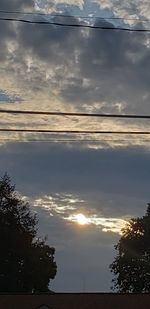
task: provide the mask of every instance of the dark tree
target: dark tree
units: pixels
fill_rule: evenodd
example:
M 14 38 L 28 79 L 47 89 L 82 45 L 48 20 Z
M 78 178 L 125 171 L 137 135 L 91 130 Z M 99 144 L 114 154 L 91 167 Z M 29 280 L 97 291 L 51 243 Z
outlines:
M 15 186 L 11 185 L 10 179 L 6 174 L 0 181 L 0 292 L 27 292 L 31 293 L 42 292 L 48 292 L 50 279 L 55 278 L 57 267 L 54 258 L 55 249 L 48 246 L 43 239 L 42 242 L 37 236 L 37 223 L 38 223 L 36 215 L 33 215 L 28 204 L 21 198 L 19 196 L 15 190 Z
M 150 292 L 150 203 L 148 206 L 146 213 L 143 217 L 139 218 L 131 219 L 126 227 L 122 231 L 123 233 L 118 243 L 115 247 L 117 251 L 117 255 L 113 262 L 110 266 L 111 271 L 115 277 L 113 280 L 113 288 L 120 292 L 139 293 Z

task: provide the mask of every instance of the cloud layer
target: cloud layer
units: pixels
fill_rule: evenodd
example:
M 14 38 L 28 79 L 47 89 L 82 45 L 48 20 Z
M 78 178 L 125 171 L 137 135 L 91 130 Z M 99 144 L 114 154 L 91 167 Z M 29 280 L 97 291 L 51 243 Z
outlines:
M 111 112 L 136 113 L 149 113 L 149 98 L 150 100 L 149 87 L 150 74 L 149 67 L 150 56 L 149 49 L 149 37 L 143 34 L 122 32 L 121 31 L 85 30 L 53 26 L 33 25 L 7 23 L 3 22 L 3 31 L 1 34 L 1 65 L 4 69 L 1 76 L 2 91 L 13 92 L 17 95 L 23 97 L 22 109 L 52 110 L 71 111 Z M 96 119 L 86 120 L 73 119 L 73 122 L 69 122 L 67 127 L 89 129 L 113 129 L 124 130 L 130 126 L 131 129 L 146 129 L 146 123 L 109 121 L 103 120 L 100 124 Z M 49 127 L 49 120 L 43 117 L 40 121 L 35 119 L 35 125 L 41 124 L 41 126 Z M 109 22 L 96 20 L 94 25 L 114 26 Z M 20 117 L 20 122 L 29 127 L 28 118 Z M 58 119 L 59 127 L 65 128 L 66 120 Z M 79 23 L 79 20 L 74 17 L 70 21 L 74 23 Z M 61 21 L 61 17 L 55 17 L 54 21 Z M 5 116 L 4 122 L 8 123 L 9 118 Z M 136 140 L 135 144 L 141 144 L 140 140 Z M 56 118 L 51 124 L 56 123 Z M 12 117 L 12 126 L 14 121 Z

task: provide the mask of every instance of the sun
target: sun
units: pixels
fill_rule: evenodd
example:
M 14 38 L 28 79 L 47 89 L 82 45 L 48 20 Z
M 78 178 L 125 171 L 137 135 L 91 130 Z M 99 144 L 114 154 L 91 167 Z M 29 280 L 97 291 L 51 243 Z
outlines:
M 84 225 L 88 223 L 88 219 L 84 216 L 86 215 L 84 215 L 80 213 L 81 214 L 78 214 L 74 217 L 76 217 L 76 221 L 79 223 L 77 224 Z

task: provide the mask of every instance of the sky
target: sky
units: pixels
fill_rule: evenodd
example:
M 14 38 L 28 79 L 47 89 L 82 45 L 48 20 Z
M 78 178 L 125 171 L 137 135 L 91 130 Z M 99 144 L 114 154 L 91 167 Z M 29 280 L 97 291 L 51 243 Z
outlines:
M 115 256 L 114 246 L 118 241 L 121 235 L 121 230 L 131 217 L 142 216 L 146 210 L 146 205 L 150 200 L 150 140 L 149 136 L 89 135 L 85 136 L 81 135 L 77 136 L 70 135 L 0 132 L 0 176 L 7 172 L 16 185 L 16 189 L 23 198 L 29 201 L 32 209 L 37 213 L 39 220 L 39 236 L 48 235 L 48 243 L 56 248 L 55 256 L 58 267 L 58 272 L 55 279 L 51 283 L 51 289 L 57 292 L 110 292 L 112 278 L 109 267 Z M 98 113 L 137 114 L 150 114 L 150 33 L 145 33 L 53 26 L 1 21 L 0 42 L 0 109 Z M 150 4 L 145 0 L 128 1 L 106 0 L 76 1 L 66 0 L 0 0 L 0 11 L 20 11 L 22 14 L 13 14 L 15 18 L 21 17 L 33 20 L 49 20 L 55 22 L 60 22 L 111 27 L 150 28 Z M 70 130 L 149 130 L 149 120 L 129 120 L 71 117 L 7 114 L 2 114 L 0 128 Z M 13 17 L 10 13 L 0 12 L 0 17 Z M 33 11 L 34 15 L 26 14 Z M 47 16 L 36 13 L 48 14 Z

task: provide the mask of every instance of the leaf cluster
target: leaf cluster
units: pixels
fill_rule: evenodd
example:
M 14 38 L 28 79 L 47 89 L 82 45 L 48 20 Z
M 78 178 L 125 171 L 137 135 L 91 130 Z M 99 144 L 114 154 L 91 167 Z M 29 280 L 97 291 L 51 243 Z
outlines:
M 122 235 L 118 243 L 115 247 L 117 254 L 113 262 L 110 266 L 111 271 L 114 275 L 113 284 L 113 289 L 122 292 L 128 292 L 137 293 L 150 292 L 150 204 L 148 204 L 147 212 L 143 217 L 139 218 L 135 218 L 130 220 L 128 225 L 122 230 Z
M 6 173 L 0 181 L 0 292 L 49 292 L 49 281 L 55 277 L 57 269 L 56 263 L 54 260 L 55 249 L 48 246 L 45 242 L 45 240 L 40 240 L 37 236 L 37 225 L 38 221 L 36 215 L 31 212 L 29 205 L 19 196 L 15 190 L 15 186 L 11 185 L 11 181 L 8 175 Z

